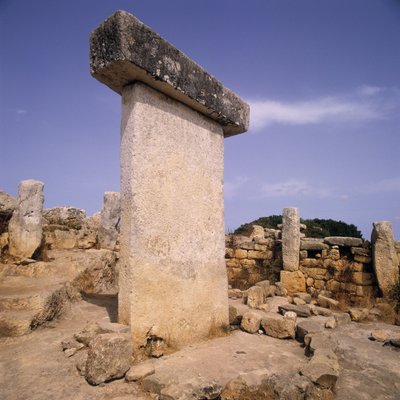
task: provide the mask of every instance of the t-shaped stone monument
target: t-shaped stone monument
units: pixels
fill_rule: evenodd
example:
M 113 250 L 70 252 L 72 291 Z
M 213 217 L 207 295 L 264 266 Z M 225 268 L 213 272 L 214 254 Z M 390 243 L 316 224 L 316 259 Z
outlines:
M 134 343 L 139 346 L 154 337 L 163 339 L 171 346 L 177 348 L 213 335 L 228 325 L 227 279 L 224 256 L 223 157 L 223 138 L 247 131 L 249 116 L 249 106 L 180 51 L 129 13 L 118 11 L 91 33 L 91 74 L 122 96 L 121 151 L 121 217 L 119 301 L 119 322 L 130 324 Z

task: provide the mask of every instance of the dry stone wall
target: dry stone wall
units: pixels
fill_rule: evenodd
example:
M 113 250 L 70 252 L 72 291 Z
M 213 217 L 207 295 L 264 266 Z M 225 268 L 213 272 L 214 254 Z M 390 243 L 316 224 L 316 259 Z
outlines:
M 264 235 L 259 235 L 262 227 L 254 226 L 253 232 L 250 236 L 226 235 L 226 262 L 229 285 L 235 289 L 247 290 L 258 282 L 268 280 L 272 283 L 280 281 L 287 290 L 290 295 L 300 292 L 307 292 L 315 298 L 322 296 L 335 299 L 348 306 L 368 306 L 373 304 L 377 298 L 387 294 L 381 292 L 373 265 L 372 252 L 372 246 L 370 242 L 359 238 L 345 237 L 307 238 L 304 233 L 300 233 L 300 244 L 298 269 L 294 271 L 284 269 L 284 263 L 282 255 L 282 234 L 281 229 L 264 229 Z M 397 257 L 400 255 L 400 242 L 393 242 Z

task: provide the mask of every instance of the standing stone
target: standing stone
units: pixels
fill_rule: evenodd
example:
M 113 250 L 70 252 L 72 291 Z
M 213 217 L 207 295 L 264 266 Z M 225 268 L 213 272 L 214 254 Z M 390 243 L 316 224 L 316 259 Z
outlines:
M 119 226 L 121 213 L 120 194 L 117 192 L 105 192 L 104 197 L 103 210 L 102 208 L 100 219 L 101 217 L 101 223 L 99 229 L 98 235 L 98 239 L 100 247 L 105 249 L 114 250 L 118 238 L 119 232 Z
M 300 236 L 300 223 L 299 210 L 296 208 L 284 208 L 283 213 L 282 236 L 282 247 L 283 269 L 287 271 L 295 271 L 299 269 Z
M 30 258 L 41 244 L 42 236 L 42 214 L 44 198 L 43 191 L 44 185 L 42 182 L 34 180 L 23 180 L 19 186 L 19 192 L 17 206 L 9 223 L 9 253 L 16 257 L 23 257 Z
M 373 223 L 373 230 L 371 235 L 373 267 L 375 272 L 379 287 L 385 297 L 389 295 L 392 288 L 399 280 L 399 260 L 396 251 L 392 228 L 390 222 L 386 221 Z
M 134 346 L 144 345 L 149 337 L 157 337 L 175 348 L 215 335 L 229 324 L 227 280 L 224 256 L 225 250 L 223 196 L 223 138 L 247 131 L 249 116 L 248 105 L 181 52 L 130 14 L 119 10 L 91 34 L 91 74 L 122 96 L 121 151 L 121 224 L 120 247 L 119 322 L 130 324 Z

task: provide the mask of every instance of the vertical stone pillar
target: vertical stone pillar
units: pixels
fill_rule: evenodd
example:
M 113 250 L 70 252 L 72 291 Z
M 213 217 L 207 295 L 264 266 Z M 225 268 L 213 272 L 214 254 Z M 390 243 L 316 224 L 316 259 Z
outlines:
M 295 271 L 299 269 L 300 236 L 300 219 L 299 212 L 298 208 L 284 208 L 283 211 L 282 236 L 282 247 L 283 269 L 287 271 Z
M 136 345 L 143 345 L 151 335 L 161 338 L 174 347 L 180 347 L 215 334 L 228 324 L 227 279 L 224 256 L 223 165 L 223 143 L 224 137 L 247 131 L 249 107 L 242 100 L 182 53 L 131 15 L 119 10 L 95 30 L 91 37 L 91 74 L 122 96 L 121 151 L 121 210 L 119 322 L 131 324 L 132 338 Z
M 8 227 L 9 233 L 9 253 L 16 257 L 31 257 L 40 245 L 42 238 L 42 214 L 44 199 L 43 191 L 44 185 L 42 182 L 34 180 L 25 180 L 20 182 L 17 205 L 14 211 Z
M 120 192 L 105 192 L 104 196 L 103 207 L 100 214 L 100 225 L 98 235 L 98 239 L 100 247 L 106 249 L 114 250 L 118 238 L 119 230 L 119 226 L 121 215 Z
M 373 222 L 373 229 L 371 237 L 372 249 L 372 256 L 373 266 L 379 287 L 385 297 L 389 295 L 392 288 L 399 280 L 399 261 L 396 250 L 391 223 L 387 221 Z

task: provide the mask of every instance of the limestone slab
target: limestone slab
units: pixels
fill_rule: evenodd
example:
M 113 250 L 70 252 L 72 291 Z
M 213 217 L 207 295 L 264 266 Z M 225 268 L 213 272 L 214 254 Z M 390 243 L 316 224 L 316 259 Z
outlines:
M 180 347 L 217 333 L 229 325 L 228 300 L 228 288 L 224 257 L 225 251 L 223 200 L 223 132 L 220 125 L 189 108 L 142 83 L 138 82 L 124 88 L 121 134 L 121 209 L 119 323 L 131 324 L 133 341 L 138 345 L 143 345 L 149 335 L 160 337 L 173 347 Z
M 124 11 L 117 11 L 92 32 L 90 42 L 91 75 L 121 95 L 124 87 L 136 81 L 141 81 L 213 119 L 222 126 L 226 137 L 247 131 L 249 123 L 249 106 L 234 93 L 225 87 L 221 83 L 183 53 L 132 15 Z

